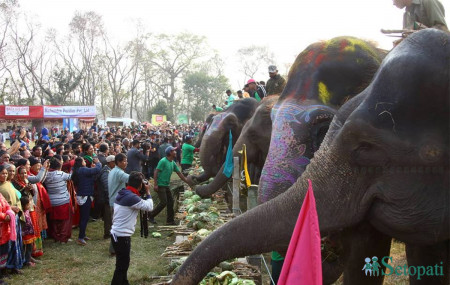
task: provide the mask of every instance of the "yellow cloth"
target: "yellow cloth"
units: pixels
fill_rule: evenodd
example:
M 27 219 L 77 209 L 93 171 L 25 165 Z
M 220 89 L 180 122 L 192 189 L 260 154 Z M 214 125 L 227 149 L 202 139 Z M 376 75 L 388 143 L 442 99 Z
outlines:
M 243 98 L 250 98 L 250 96 L 248 92 L 243 92 Z
M 14 187 L 10 181 L 5 181 L 4 183 L 0 183 L 0 192 L 11 207 L 13 206 L 17 206 L 20 210 L 20 212 L 22 212 L 20 219 L 25 222 L 25 218 L 22 211 L 22 208 L 19 197 L 17 196 L 16 191 Z
M 245 178 L 245 182 L 247 187 L 250 187 L 251 183 L 251 182 L 248 171 L 247 162 L 246 150 L 246 146 L 247 145 L 243 144 L 242 154 L 243 160 L 243 165 Z

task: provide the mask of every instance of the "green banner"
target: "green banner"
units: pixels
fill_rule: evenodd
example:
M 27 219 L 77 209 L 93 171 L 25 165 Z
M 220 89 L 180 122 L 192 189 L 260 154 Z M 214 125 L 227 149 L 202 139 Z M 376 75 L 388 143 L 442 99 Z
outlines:
M 189 122 L 188 123 L 188 118 L 187 114 L 179 114 L 177 117 L 177 124 L 188 124 Z

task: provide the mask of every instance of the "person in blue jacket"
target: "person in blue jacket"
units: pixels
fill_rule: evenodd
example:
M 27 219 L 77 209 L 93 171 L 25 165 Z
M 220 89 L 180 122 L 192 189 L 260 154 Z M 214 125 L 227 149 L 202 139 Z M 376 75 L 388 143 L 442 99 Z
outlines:
M 95 158 L 94 156 L 91 168 L 86 167 L 86 161 L 81 157 L 77 157 L 73 168 L 72 179 L 77 189 L 77 203 L 80 208 L 80 213 L 79 234 L 77 242 L 78 244 L 83 246 L 87 244 L 86 241 L 90 239 L 86 235 L 86 229 L 89 218 L 91 206 L 91 203 L 93 199 L 94 191 L 94 184 L 96 180 L 97 176 L 101 170 L 101 164 L 96 156 Z

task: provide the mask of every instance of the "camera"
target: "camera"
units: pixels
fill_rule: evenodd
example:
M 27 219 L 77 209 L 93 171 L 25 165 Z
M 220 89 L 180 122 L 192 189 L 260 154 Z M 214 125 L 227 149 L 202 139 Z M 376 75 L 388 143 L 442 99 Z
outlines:
M 149 182 L 147 179 L 143 179 L 142 182 L 142 186 L 140 190 L 140 195 L 142 199 L 146 200 L 147 198 L 146 186 L 148 186 Z

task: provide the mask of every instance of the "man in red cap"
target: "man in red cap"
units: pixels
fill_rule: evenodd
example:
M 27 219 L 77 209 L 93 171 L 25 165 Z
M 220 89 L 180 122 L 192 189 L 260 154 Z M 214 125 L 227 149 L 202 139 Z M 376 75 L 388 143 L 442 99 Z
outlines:
M 264 87 L 260 85 L 258 85 L 254 79 L 249 79 L 247 82 L 249 89 L 248 93 L 250 94 L 250 97 L 254 98 L 258 101 L 261 101 L 266 95 L 266 91 Z

